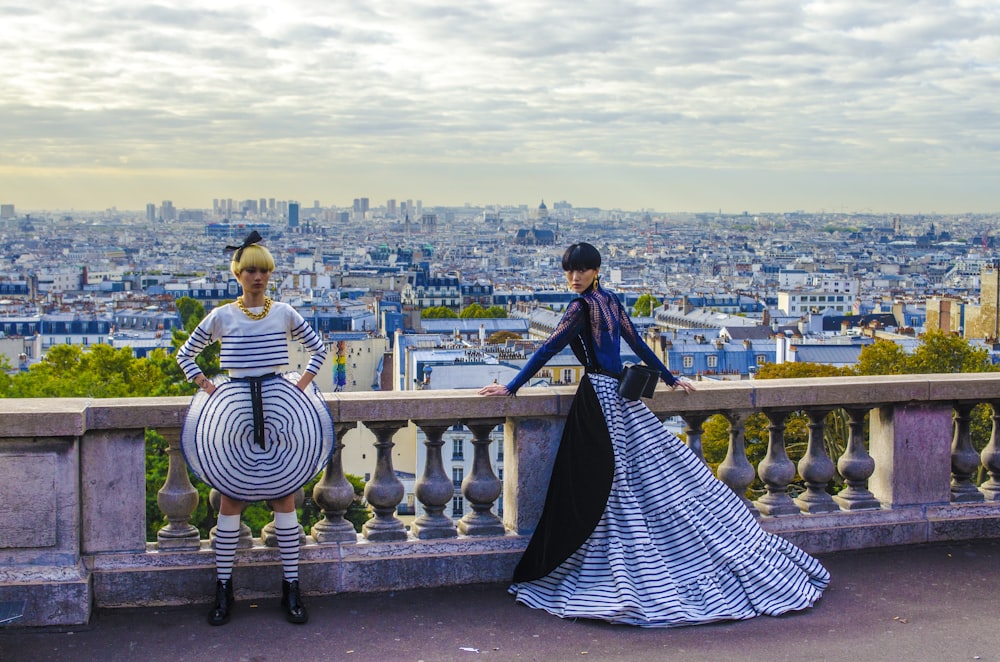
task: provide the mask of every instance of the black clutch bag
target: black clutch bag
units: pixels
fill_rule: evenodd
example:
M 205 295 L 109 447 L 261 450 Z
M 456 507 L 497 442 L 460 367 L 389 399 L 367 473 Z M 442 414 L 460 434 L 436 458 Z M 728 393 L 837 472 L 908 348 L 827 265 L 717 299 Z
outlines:
M 622 398 L 629 400 L 637 400 L 641 397 L 652 397 L 657 383 L 660 377 L 659 371 L 642 365 L 631 364 L 625 367 L 619 384 L 618 393 Z

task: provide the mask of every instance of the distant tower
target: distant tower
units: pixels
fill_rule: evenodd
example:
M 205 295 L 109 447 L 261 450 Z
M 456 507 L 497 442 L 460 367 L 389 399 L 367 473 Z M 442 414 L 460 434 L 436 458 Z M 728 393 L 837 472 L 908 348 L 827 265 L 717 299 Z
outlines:
M 988 266 L 984 265 L 981 271 L 980 300 L 979 333 L 975 333 L 974 337 L 983 337 L 997 343 L 1000 338 L 1000 265 L 995 263 Z M 965 333 L 966 337 L 970 337 L 970 333 Z
M 171 200 L 166 200 L 162 202 L 160 210 L 160 216 L 163 221 L 171 221 L 176 220 L 176 209 Z
M 147 222 L 154 223 L 156 220 L 156 205 L 152 203 L 148 203 L 146 206 L 146 218 Z
M 542 200 L 536 212 L 536 219 L 544 221 L 548 219 L 548 210 L 543 200 Z
M 299 212 L 300 206 L 298 202 L 289 202 L 288 207 L 288 228 L 293 229 L 298 228 L 299 224 Z

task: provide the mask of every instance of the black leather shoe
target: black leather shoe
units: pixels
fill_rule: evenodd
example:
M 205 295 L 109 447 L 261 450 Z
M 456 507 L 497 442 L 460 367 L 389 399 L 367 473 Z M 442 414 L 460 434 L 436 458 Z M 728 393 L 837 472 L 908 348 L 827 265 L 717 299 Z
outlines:
M 208 621 L 210 625 L 217 626 L 224 625 L 229 621 L 230 615 L 230 611 L 234 604 L 234 598 L 232 580 L 224 581 L 218 579 L 216 589 L 216 597 L 215 604 L 208 615 Z
M 308 620 L 308 613 L 301 599 L 299 585 L 299 581 L 291 581 L 283 580 L 282 589 L 282 600 L 281 604 L 285 612 L 286 618 L 289 622 L 297 624 L 305 624 Z

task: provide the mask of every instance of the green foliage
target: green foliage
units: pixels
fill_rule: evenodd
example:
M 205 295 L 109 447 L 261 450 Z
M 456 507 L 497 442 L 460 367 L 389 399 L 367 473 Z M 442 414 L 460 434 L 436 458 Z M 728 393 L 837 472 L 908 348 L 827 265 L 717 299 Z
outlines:
M 661 303 L 649 293 L 645 293 L 638 298 L 633 308 L 633 316 L 648 317 L 652 316 L 653 312 Z
M 421 319 L 441 319 L 458 318 L 458 314 L 446 306 L 438 306 L 436 307 L 429 307 L 421 310 Z
M 193 298 L 184 296 L 179 298 L 174 302 L 181 319 L 182 327 L 189 332 L 192 331 L 206 314 L 203 303 Z
M 167 377 L 159 364 L 148 359 L 136 359 L 129 347 L 117 348 L 102 344 L 93 346 L 86 350 L 77 345 L 57 345 L 52 347 L 41 361 L 31 366 L 28 371 L 13 375 L 2 395 L 9 397 L 87 397 L 98 398 L 121 397 L 140 397 L 157 395 Z
M 997 370 L 990 361 L 988 349 L 981 347 L 973 348 L 966 339 L 937 330 L 933 330 L 921 336 L 921 341 L 913 355 L 909 357 L 908 365 L 912 374 L 990 372 Z
M 481 318 L 485 317 L 485 309 L 478 303 L 474 303 L 463 309 L 459 314 L 459 318 L 465 319 L 476 318 Z
M 484 316 L 488 318 L 504 319 L 508 317 L 508 314 L 506 308 L 502 306 L 495 306 L 497 305 L 486 308 Z
M 0 355 L 0 397 L 4 397 L 10 388 L 13 379 L 9 373 L 13 370 L 6 356 Z
M 354 490 L 355 496 L 354 500 L 348 510 L 344 515 L 345 519 L 353 524 L 356 532 L 361 532 L 363 524 L 372 517 L 371 509 L 365 502 L 363 497 L 365 486 L 365 481 L 360 477 L 350 474 L 345 474 L 346 478 L 351 484 Z
M 891 341 L 877 338 L 874 343 L 862 348 L 856 368 L 857 375 L 882 375 L 903 374 L 907 373 L 906 364 L 908 359 L 905 351 L 901 346 Z
M 921 342 L 912 354 L 908 354 L 898 344 L 885 340 L 878 340 L 874 343 L 863 348 L 860 355 L 856 373 L 862 375 L 966 373 L 996 371 L 997 367 L 991 364 L 988 350 L 981 347 L 972 347 L 966 339 L 937 330 L 931 330 L 921 336 Z
M 507 318 L 507 312 L 505 308 L 501 306 L 492 306 L 488 308 L 484 308 L 478 303 L 473 303 L 461 311 L 458 316 L 459 318 L 466 319 L 497 318 Z
M 768 379 L 847 376 L 854 374 L 852 368 L 805 362 L 789 362 L 780 364 L 774 364 L 770 363 L 760 366 L 756 375 L 756 379 Z

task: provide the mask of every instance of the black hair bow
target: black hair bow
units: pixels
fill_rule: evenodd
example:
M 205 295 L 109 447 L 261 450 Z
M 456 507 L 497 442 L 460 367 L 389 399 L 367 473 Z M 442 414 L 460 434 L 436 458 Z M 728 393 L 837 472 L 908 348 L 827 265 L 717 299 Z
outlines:
M 262 237 L 256 230 L 252 230 L 247 236 L 241 245 L 235 246 L 228 245 L 225 247 L 225 251 L 237 251 L 233 259 L 238 262 L 242 255 L 243 250 L 247 247 L 262 241 Z

